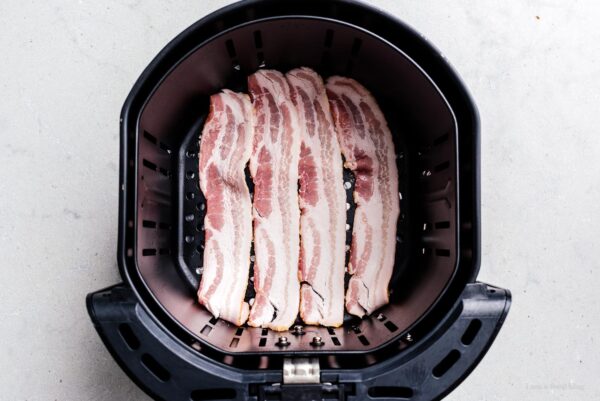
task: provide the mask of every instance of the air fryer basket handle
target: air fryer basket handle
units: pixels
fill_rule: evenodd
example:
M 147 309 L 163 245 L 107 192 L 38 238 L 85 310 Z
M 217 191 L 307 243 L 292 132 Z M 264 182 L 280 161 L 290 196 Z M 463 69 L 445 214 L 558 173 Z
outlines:
M 156 400 L 183 401 L 211 399 L 228 399 L 247 400 L 248 385 L 239 372 L 214 363 L 207 358 L 200 356 L 191 348 L 178 341 L 155 321 L 138 301 L 133 291 L 127 286 L 120 284 L 87 295 L 86 301 L 88 312 L 100 337 L 113 357 L 129 377 L 142 389 Z M 264 373 L 259 376 L 264 380 L 270 376 Z M 247 376 L 256 380 L 256 376 Z
M 411 401 L 421 401 L 440 400 L 458 386 L 478 364 L 491 346 L 505 319 L 511 304 L 511 295 L 509 291 L 482 283 L 471 283 L 466 286 L 460 299 L 442 322 L 425 338 L 417 342 L 398 356 L 405 361 L 391 359 L 373 367 L 372 378 L 357 384 L 356 399 L 407 399 Z M 370 375 L 367 371 L 364 376 Z
M 88 311 L 104 343 L 124 371 L 142 388 L 156 399 L 173 400 L 208 399 L 194 397 L 194 394 L 214 394 L 219 399 L 260 401 L 263 395 L 269 394 L 270 399 L 289 399 L 288 389 L 281 383 L 281 373 L 275 371 L 249 372 L 242 375 L 239 370 L 217 365 L 174 338 L 155 322 L 141 305 L 130 288 L 122 284 L 87 295 Z M 340 400 L 403 399 L 414 401 L 439 400 L 455 388 L 476 366 L 486 353 L 503 323 L 511 303 L 510 291 L 480 283 L 467 284 L 460 299 L 436 328 L 425 337 L 412 344 L 403 337 L 399 344 L 408 347 L 396 357 L 361 371 L 335 370 L 321 370 L 321 382 L 337 385 Z M 319 394 L 313 385 L 310 394 Z M 332 388 L 328 384 L 327 391 L 324 384 L 323 395 Z

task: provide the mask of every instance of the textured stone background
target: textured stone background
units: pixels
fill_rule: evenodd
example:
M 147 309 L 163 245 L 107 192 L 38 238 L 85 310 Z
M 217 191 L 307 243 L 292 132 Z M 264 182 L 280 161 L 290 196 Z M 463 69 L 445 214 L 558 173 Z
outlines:
M 504 400 L 600 400 L 599 304 L 600 267 L 597 244 L 600 233 L 600 135 L 597 118 L 600 113 L 600 3 L 594 0 L 468 1 L 441 2 L 437 1 L 378 0 L 373 3 L 407 21 L 440 48 L 462 76 L 479 106 L 482 122 L 482 188 L 483 260 L 480 280 L 512 289 L 515 302 L 504 328 L 480 367 L 447 399 L 459 401 Z M 118 159 L 118 116 L 125 97 L 144 67 L 171 38 L 201 17 L 230 1 L 27 1 L 7 0 L 0 2 L 0 136 L 2 176 L 0 180 L 0 248 L 2 277 L 0 311 L 0 400 L 144 400 L 148 399 L 117 367 L 95 333 L 85 311 L 84 298 L 87 293 L 119 281 L 116 266 Z

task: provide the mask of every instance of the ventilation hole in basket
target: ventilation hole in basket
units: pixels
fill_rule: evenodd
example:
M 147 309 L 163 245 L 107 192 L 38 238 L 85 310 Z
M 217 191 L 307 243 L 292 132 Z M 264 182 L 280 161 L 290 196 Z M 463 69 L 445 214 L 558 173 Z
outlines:
M 407 387 L 376 386 L 378 387 L 370 387 L 368 391 L 368 395 L 372 398 L 381 398 L 404 399 L 409 399 L 413 397 L 414 393 L 412 389 Z
M 256 30 L 258 31 L 254 31 L 253 36 L 254 34 L 254 40 L 255 46 L 258 50 L 259 49 L 263 47 L 262 35 L 260 30 Z
M 167 223 L 161 222 L 160 222 L 158 226 L 160 230 L 161 229 L 171 230 L 169 229 L 171 229 L 171 225 Z
M 186 157 L 189 158 L 194 158 L 196 157 L 196 153 L 190 150 L 187 150 L 186 153 Z
M 261 334 L 261 336 L 266 336 L 268 333 L 268 329 L 264 328 L 263 327 Z
M 186 195 L 186 199 L 189 200 L 193 200 L 195 197 L 195 193 L 193 192 L 187 192 Z
M 361 330 L 359 326 L 353 326 L 352 329 L 354 332 L 358 334 L 361 333 Z
M 376 317 L 376 319 L 382 322 L 386 320 L 387 319 L 385 315 L 383 313 L 379 313 Z
M 445 142 L 449 139 L 449 133 L 445 133 L 435 139 L 433 143 L 434 147 L 435 146 L 439 145 Z
M 391 332 L 394 332 L 398 330 L 398 326 L 397 326 L 392 322 L 388 320 L 388 321 L 384 323 L 385 327 Z
M 331 327 L 327 327 L 327 330 L 330 335 L 334 335 L 336 334 L 334 329 Z
M 120 334 L 124 341 L 131 350 L 137 350 L 140 345 L 140 341 L 134 333 L 130 326 L 126 323 L 119 324 L 118 330 Z
M 422 231 L 425 232 L 430 231 L 431 229 L 431 224 L 426 222 L 424 222 L 422 227 Z
M 148 220 L 143 220 L 142 225 L 143 227 L 148 228 L 156 228 L 156 222 Z
M 431 254 L 432 252 L 433 251 L 429 248 L 424 247 L 421 249 L 421 253 L 423 256 L 427 256 Z
M 422 176 L 424 177 L 428 177 L 432 175 L 432 174 L 431 170 L 423 170 L 421 173 Z
M 234 44 L 232 40 L 230 39 L 226 41 L 226 47 L 229 57 L 233 59 L 237 56 Z
M 218 318 L 217 318 L 213 316 L 209 321 L 209 322 L 211 325 L 215 325 L 218 321 Z
M 187 171 L 186 174 L 186 178 L 188 179 L 192 179 L 196 176 L 195 175 L 194 171 Z
M 370 343 L 367 338 L 363 335 L 359 335 L 358 338 L 361 343 L 366 346 L 370 345 Z
M 194 236 L 190 235 L 186 235 L 188 236 L 185 236 L 185 242 L 189 244 L 191 244 L 194 240 Z
M 461 341 L 464 345 L 471 345 L 478 333 L 481 328 L 482 324 L 481 320 L 477 319 L 473 319 L 475 320 L 472 320 L 462 336 Z
M 145 130 L 143 135 L 145 139 L 146 139 L 153 144 L 155 144 L 155 146 L 157 142 L 157 138 L 150 134 L 150 133 L 146 131 Z
M 156 249 L 143 249 L 142 251 L 142 255 L 145 256 L 152 256 L 156 255 L 157 252 Z
M 445 161 L 445 162 L 439 164 L 434 167 L 434 171 L 436 172 L 440 172 L 446 169 L 450 166 L 450 162 L 449 161 Z
M 435 228 L 438 229 L 446 229 L 450 228 L 450 222 L 448 221 L 441 221 L 435 223 Z
M 341 344 L 338 338 L 336 337 L 331 337 L 331 339 L 334 345 L 338 346 L 342 345 Z
M 133 228 L 134 224 L 133 220 L 128 220 L 128 228 Z
M 195 217 L 194 214 L 189 214 L 187 215 L 186 215 L 184 219 L 185 219 L 186 222 L 191 222 L 193 221 Z
M 262 68 L 266 66 L 266 62 L 265 60 L 264 53 L 262 52 L 258 52 L 257 55 L 257 60 L 259 68 Z
M 255 397 L 258 395 L 258 385 L 254 384 L 249 384 L 248 388 L 250 396 Z
M 448 249 L 436 249 L 436 254 L 437 256 L 448 257 L 450 256 L 450 250 Z
M 150 161 L 145 159 L 143 159 L 143 166 L 144 166 L 152 170 L 156 171 L 157 169 L 157 165 Z
M 352 45 L 351 53 L 352 57 L 356 57 L 358 54 L 361 48 L 362 44 L 362 40 L 358 38 L 355 38 Z
M 259 343 L 259 347 L 264 347 L 266 344 L 267 339 L 265 337 L 261 337 Z
M 244 331 L 243 327 L 238 327 L 236 331 L 235 336 L 241 336 L 243 333 L 243 329 Z
M 325 38 L 324 45 L 326 48 L 331 48 L 333 40 L 334 33 L 333 30 L 329 29 L 327 29 L 325 34 Z
M 342 396 L 344 400 L 345 399 L 343 391 L 342 389 L 329 388 L 329 386 L 327 386 L 323 388 L 322 401 L 329 400 L 341 400 L 340 396 Z
M 239 338 L 235 337 L 231 340 L 231 342 L 229 346 L 231 348 L 237 348 L 238 342 L 239 344 Z
M 170 373 L 157 361 L 153 357 L 148 354 L 143 354 L 141 358 L 141 362 L 144 367 L 156 377 L 159 381 L 165 382 L 170 379 Z
M 128 248 L 127 251 L 127 257 L 131 258 L 132 256 L 133 258 L 133 250 L 132 248 Z
M 207 324 L 202 329 L 200 333 L 206 336 L 208 336 L 212 330 L 212 326 L 211 326 Z
M 452 350 L 433 368 L 432 373 L 437 378 L 442 377 L 446 373 L 447 373 L 452 366 L 460 359 L 461 355 L 458 350 Z
M 192 391 L 190 395 L 192 401 L 208 401 L 227 400 L 231 400 L 236 399 L 237 393 L 235 389 L 229 388 L 214 388 L 210 389 L 203 389 Z
M 163 248 L 159 249 L 159 255 L 170 255 L 171 252 L 169 248 Z
M 202 202 L 201 202 L 196 205 L 197 210 L 202 211 L 205 209 L 205 204 Z

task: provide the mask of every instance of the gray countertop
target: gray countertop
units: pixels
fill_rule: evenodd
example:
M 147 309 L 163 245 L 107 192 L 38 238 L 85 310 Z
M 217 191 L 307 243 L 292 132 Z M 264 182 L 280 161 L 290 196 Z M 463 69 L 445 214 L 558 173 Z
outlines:
M 567 2 L 555 0 L 509 1 L 377 1 L 372 2 L 409 23 L 433 42 L 461 74 L 479 106 L 482 123 L 482 204 L 483 252 L 480 280 L 513 290 L 513 306 L 502 331 L 483 362 L 447 400 L 600 400 L 600 337 L 600 266 L 597 245 L 600 234 L 600 134 L 597 121 L 600 111 L 600 2 L 589 0 Z M 198 19 L 230 1 L 23 1 L 10 0 L 0 3 L 0 45 L 3 55 L 0 65 L 0 127 L 3 174 L 0 183 L 0 247 L 2 279 L 0 310 L 0 400 L 148 400 L 115 364 L 97 336 L 87 316 L 84 303 L 86 293 L 119 282 L 116 263 L 118 160 L 118 117 L 126 95 L 145 66 L 171 38 Z

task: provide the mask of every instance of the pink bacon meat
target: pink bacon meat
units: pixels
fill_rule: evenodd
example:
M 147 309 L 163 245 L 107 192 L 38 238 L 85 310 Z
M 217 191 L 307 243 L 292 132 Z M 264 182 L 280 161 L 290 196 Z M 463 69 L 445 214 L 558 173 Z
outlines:
M 371 94 L 361 85 L 352 79 L 340 77 L 330 77 L 326 86 L 339 141 L 346 161 L 344 166 L 353 171 L 356 181 L 354 196 L 356 205 L 348 270 L 352 276 L 349 283 L 345 299 L 347 312 L 357 316 L 363 316 L 370 313 L 389 302 L 388 285 L 394 268 L 396 228 L 399 211 L 398 176 L 394 146 L 391 134 L 383 114 Z
M 204 270 L 198 293 L 198 299 L 213 315 L 238 325 L 245 323 L 249 314 L 249 305 L 244 301 L 250 266 L 250 253 L 252 238 L 252 221 L 250 193 L 245 181 L 244 169 L 250 158 L 253 134 L 252 109 L 250 100 L 247 95 L 226 90 L 211 97 L 209 115 L 204 126 L 200 147 L 199 162 L 200 187 L 206 197 L 207 211 L 204 222 L 205 228 Z
M 279 72 L 272 70 L 260 70 L 248 78 L 248 88 L 253 100 L 254 127 L 255 131 L 250 162 L 250 171 L 254 181 L 254 201 L 253 205 L 255 262 L 254 269 L 254 286 L 256 295 L 250 314 L 248 324 L 255 327 L 263 327 L 281 331 L 288 329 L 294 322 L 298 313 L 299 297 L 298 263 L 299 253 L 299 211 L 297 190 L 300 143 L 298 115 L 290 96 L 290 88 L 284 76 Z
M 318 74 L 307 68 L 299 68 L 285 74 L 291 88 L 293 101 L 299 112 L 301 145 L 299 168 L 299 196 L 301 212 L 300 223 L 300 278 L 302 282 L 300 293 L 300 314 L 305 324 L 332 326 L 339 326 L 343 323 L 344 309 L 344 275 L 345 253 L 346 198 L 343 186 L 343 170 L 340 146 L 337 139 L 323 82 Z

